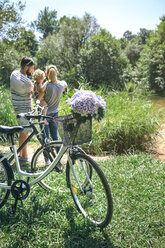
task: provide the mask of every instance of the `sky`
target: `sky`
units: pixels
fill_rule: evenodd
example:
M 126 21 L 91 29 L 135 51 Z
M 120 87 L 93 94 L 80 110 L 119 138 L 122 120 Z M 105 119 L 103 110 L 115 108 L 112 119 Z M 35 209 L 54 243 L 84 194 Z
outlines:
M 165 0 L 25 0 L 21 0 L 23 3 L 26 2 L 26 6 L 22 16 L 24 20 L 28 23 L 37 19 L 40 10 L 44 10 L 45 7 L 49 7 L 49 10 L 57 10 L 57 19 L 65 15 L 65 16 L 70 17 L 75 16 L 81 19 L 86 12 L 90 14 L 96 18 L 98 24 L 103 28 L 110 32 L 114 37 L 119 38 L 123 36 L 124 32 L 128 30 L 132 32 L 133 34 L 137 34 L 140 30 L 140 28 L 144 28 L 150 30 L 155 30 L 160 23 L 160 19 L 165 13 Z M 9 2 L 18 2 L 18 0 L 12 0 Z

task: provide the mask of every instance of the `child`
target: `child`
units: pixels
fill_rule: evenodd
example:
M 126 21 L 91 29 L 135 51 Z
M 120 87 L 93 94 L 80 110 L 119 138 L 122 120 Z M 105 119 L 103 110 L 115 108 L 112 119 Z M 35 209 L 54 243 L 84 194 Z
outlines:
M 45 115 L 46 115 L 47 109 L 48 109 L 47 104 L 44 99 L 43 97 L 44 97 L 46 87 L 49 82 L 48 81 L 43 84 L 44 78 L 45 80 L 45 75 L 44 71 L 43 71 L 39 69 L 38 69 L 33 73 L 34 89 L 34 95 L 36 100 L 40 100 L 40 105 L 43 106 L 47 106 L 44 109 L 42 114 Z

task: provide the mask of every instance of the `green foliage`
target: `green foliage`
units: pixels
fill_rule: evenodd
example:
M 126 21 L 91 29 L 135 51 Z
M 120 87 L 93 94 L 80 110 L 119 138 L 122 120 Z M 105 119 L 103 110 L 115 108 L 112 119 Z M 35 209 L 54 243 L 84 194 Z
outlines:
M 129 42 L 137 36 L 133 34 L 132 33 L 132 32 L 128 30 L 124 32 L 123 37 L 127 42 Z
M 64 18 L 61 22 L 59 31 L 55 35 L 50 35 L 45 39 L 44 39 L 36 56 L 38 62 L 38 66 L 43 69 L 47 64 L 56 64 L 60 72 L 61 79 L 65 79 L 67 82 L 69 84 L 77 87 L 77 82 L 81 75 L 78 74 L 77 69 L 79 62 L 80 50 L 85 41 L 91 37 L 97 31 L 98 27 L 95 18 L 91 17 L 87 12 L 82 19 L 76 17 L 68 18 Z
M 8 125 L 10 126 L 17 125 L 16 116 L 14 112 L 11 99 L 11 95 L 10 90 L 6 89 L 3 87 L 1 87 L 0 90 L 0 125 Z
M 53 248 L 119 248 L 152 248 L 161 248 L 165 247 L 164 234 L 165 236 L 164 221 L 164 163 L 154 160 L 151 156 L 140 153 L 140 154 L 125 156 L 112 156 L 107 160 L 101 161 L 97 161 L 106 176 L 111 188 L 114 205 L 114 213 L 111 223 L 103 231 L 91 225 L 76 209 L 66 184 L 65 172 L 59 175 L 57 172 L 56 192 L 46 192 L 37 185 L 31 188 L 29 197 L 23 201 L 23 208 L 18 201 L 17 213 L 11 217 L 4 206 L 0 211 L 0 232 L 1 248 L 39 247 L 44 248 L 48 247 Z M 96 189 L 99 186 L 95 185 Z
M 56 64 L 60 72 L 59 79 L 64 79 L 73 87 L 79 87 L 79 80 L 83 77 L 86 81 L 91 83 L 91 86 L 97 88 L 104 83 L 110 90 L 115 89 L 123 89 L 125 84 L 131 80 L 140 88 L 145 88 L 150 90 L 161 91 L 165 91 L 165 53 L 164 49 L 165 45 L 165 16 L 160 17 L 161 22 L 154 31 L 141 28 L 137 34 L 133 34 L 128 30 L 124 33 L 122 38 L 118 40 L 112 37 L 110 33 L 100 28 L 97 23 L 96 18 L 87 13 L 81 18 L 74 17 L 70 18 L 64 16 L 57 20 L 57 10 L 50 11 L 48 7 L 38 13 L 38 18 L 30 26 L 33 30 L 28 30 L 22 25 L 24 24 L 21 16 L 25 6 L 20 0 L 16 3 L 12 3 L 8 0 L 2 0 L 0 3 L 0 30 L 1 34 L 0 43 L 0 85 L 9 85 L 9 76 L 17 63 L 18 65 L 23 55 L 33 57 L 39 68 L 45 70 L 46 65 L 51 64 Z M 40 40 L 40 47 L 38 52 L 38 43 L 34 34 L 34 28 L 42 34 L 44 39 Z
M 150 35 L 154 32 L 152 30 L 148 30 L 144 28 L 140 28 L 140 30 L 137 34 L 136 41 L 137 39 L 138 45 L 142 45 L 146 44 L 147 40 L 148 39 L 152 36 Z
M 90 82 L 92 86 L 97 87 L 103 82 L 108 88 L 120 88 L 122 89 L 124 85 L 124 78 L 127 73 L 126 72 L 129 66 L 126 57 L 121 50 L 119 41 L 112 37 L 110 33 L 105 31 L 104 29 L 101 29 L 97 35 L 93 35 L 89 41 L 87 41 L 81 50 L 80 59 L 80 73 Z
M 58 30 L 59 23 L 57 19 L 57 10 L 49 11 L 49 7 L 45 7 L 43 11 L 41 10 L 38 15 L 38 19 L 35 21 L 31 23 L 31 27 L 34 28 L 36 28 L 42 35 L 43 33 L 43 38 L 45 38 L 50 34 L 51 34 L 57 30 Z
M 19 52 L 25 54 L 27 55 L 25 56 L 30 56 L 30 57 L 34 56 L 38 49 L 38 41 L 37 41 L 35 36 L 33 32 L 30 30 L 27 31 L 25 28 L 21 28 L 18 36 L 13 43 L 14 48 Z
M 15 3 L 10 4 L 10 1 L 6 0 L 0 1 L 0 31 L 1 35 L 0 42 L 0 85 L 4 85 L 8 88 L 10 82 L 9 78 L 13 70 L 20 67 L 20 62 L 23 55 L 30 56 L 34 56 L 37 49 L 38 43 L 36 40 L 35 35 L 30 30 L 28 31 L 22 26 L 23 24 L 21 16 L 21 12 L 23 11 L 25 6 L 19 0 L 17 4 Z
M 158 33 L 160 36 L 160 38 L 161 42 L 165 42 L 165 15 L 160 18 L 161 22 L 158 26 Z
M 0 86 L 3 85 L 6 87 L 9 87 L 10 83 L 10 76 L 13 70 L 20 67 L 20 62 L 22 57 L 22 53 L 20 53 L 12 47 L 8 47 L 4 42 L 0 42 Z
M 10 4 L 10 0 L 2 0 L 0 3 L 0 27 L 1 39 L 12 39 L 16 37 L 17 36 L 17 32 L 20 26 L 20 24 L 22 20 L 21 16 L 21 12 L 24 10 L 25 6 L 21 1 L 17 1 L 19 2 L 17 4 L 11 3 Z
M 137 62 L 140 57 L 141 48 L 138 44 L 134 43 L 128 43 L 128 44 L 125 49 L 124 51 L 131 64 L 133 67 L 135 66 Z
M 148 89 L 157 91 L 157 92 L 165 90 L 165 62 L 164 64 L 165 58 L 165 42 L 161 43 L 160 37 L 157 32 L 156 33 L 152 35 L 150 39 L 147 42 L 147 43 L 142 52 L 139 61 L 135 70 L 135 82 L 143 87 L 148 88 Z

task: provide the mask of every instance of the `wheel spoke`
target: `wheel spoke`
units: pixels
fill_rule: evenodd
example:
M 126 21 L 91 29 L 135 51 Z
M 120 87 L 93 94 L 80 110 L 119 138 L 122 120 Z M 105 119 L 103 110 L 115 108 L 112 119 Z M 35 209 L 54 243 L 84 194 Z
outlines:
M 40 147 L 35 153 L 32 159 L 32 165 L 31 163 L 32 169 L 32 171 L 37 172 L 37 173 L 42 172 L 46 169 L 47 169 L 50 164 L 56 156 L 57 154 L 57 147 L 58 149 L 61 147 L 62 143 L 57 141 L 52 141 L 54 142 L 50 142 L 46 147 Z M 62 180 L 60 180 L 64 177 L 64 173 L 57 173 L 57 172 L 54 168 L 49 175 L 48 175 L 43 179 L 39 183 L 40 186 L 46 190 L 61 191 L 63 191 L 63 187 Z M 61 159 L 61 162 L 64 166 L 66 162 L 65 160 L 67 159 Z M 48 157 L 48 161 L 47 159 Z
M 93 223 L 98 226 L 102 228 L 107 226 L 111 219 L 112 215 L 112 199 L 110 189 L 107 181 L 103 173 L 98 165 L 91 159 L 87 155 L 83 154 L 78 156 L 74 158 L 74 164 L 67 165 L 67 178 L 68 184 L 70 188 L 72 196 L 77 207 L 79 211 Z

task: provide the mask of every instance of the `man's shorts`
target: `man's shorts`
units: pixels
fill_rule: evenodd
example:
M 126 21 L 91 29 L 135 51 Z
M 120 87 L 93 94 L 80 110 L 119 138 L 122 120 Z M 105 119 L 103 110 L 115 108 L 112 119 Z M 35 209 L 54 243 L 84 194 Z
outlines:
M 19 118 L 17 118 L 17 122 L 19 126 L 29 125 L 29 121 L 23 117 Z M 22 132 L 21 130 L 22 133 L 28 132 L 32 132 L 33 130 L 33 129 L 29 127 L 30 128 L 24 128 Z

